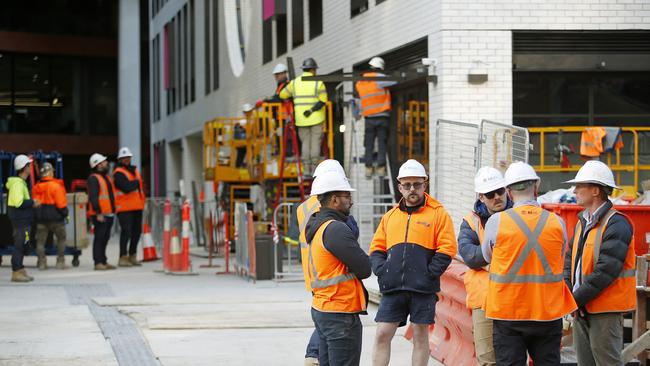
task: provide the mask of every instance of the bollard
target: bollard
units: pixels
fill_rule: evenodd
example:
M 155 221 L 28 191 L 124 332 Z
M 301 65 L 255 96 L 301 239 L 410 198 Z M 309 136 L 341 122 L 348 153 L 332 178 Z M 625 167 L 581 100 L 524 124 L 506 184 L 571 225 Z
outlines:
M 184 272 L 189 272 L 190 268 L 189 252 L 190 232 L 190 205 L 188 199 L 183 203 L 182 212 L 182 243 L 181 266 L 179 267 L 179 271 Z
M 171 232 L 170 234 L 171 226 L 171 203 L 169 199 L 166 199 L 164 204 L 163 235 L 163 268 L 165 271 L 170 269 L 170 256 Z

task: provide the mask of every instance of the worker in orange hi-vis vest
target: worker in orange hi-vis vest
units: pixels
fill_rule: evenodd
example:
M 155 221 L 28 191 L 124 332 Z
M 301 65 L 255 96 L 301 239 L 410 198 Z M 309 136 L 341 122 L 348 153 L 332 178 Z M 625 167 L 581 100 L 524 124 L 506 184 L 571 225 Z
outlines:
M 388 88 L 396 84 L 396 81 L 385 81 L 361 80 L 356 83 L 356 89 L 360 99 L 361 107 L 361 112 L 365 120 L 364 139 L 366 178 L 370 179 L 374 173 L 379 176 L 384 176 L 387 174 L 386 165 L 386 152 L 387 140 L 391 110 L 391 95 Z M 366 77 L 374 77 L 385 76 L 382 72 L 385 67 L 385 61 L 380 57 L 373 57 L 369 62 L 372 71 L 362 74 Z M 375 171 L 373 164 L 375 162 L 373 158 L 374 151 L 375 139 L 377 139 L 378 149 L 376 162 L 377 166 Z
M 116 269 L 116 267 L 107 263 L 106 249 L 110 236 L 115 214 L 115 200 L 112 180 L 108 173 L 108 164 L 107 157 L 98 153 L 96 153 L 90 156 L 89 164 L 92 171 L 87 180 L 88 204 L 88 214 L 91 218 L 94 226 L 93 251 L 94 269 L 99 271 Z
M 479 169 L 475 177 L 475 191 L 478 196 L 472 212 L 465 217 L 460 227 L 458 239 L 459 252 L 464 262 L 470 269 L 465 274 L 463 278 L 467 293 L 466 306 L 472 310 L 472 319 L 475 350 L 478 363 L 482 366 L 492 366 L 496 364 L 493 342 L 493 322 L 485 317 L 485 307 L 487 299 L 489 276 L 487 264 L 484 260 L 481 249 L 481 244 L 484 234 L 484 228 L 487 221 L 493 214 L 512 207 L 512 203 L 506 193 L 504 179 L 502 173 L 497 169 L 485 166 Z
M 507 190 L 514 203 L 513 208 L 492 215 L 485 225 L 482 252 L 485 260 L 489 265 L 489 280 L 486 308 L 486 317 L 493 320 L 496 365 L 525 365 L 529 354 L 536 366 L 559 365 L 562 330 L 562 318 L 576 310 L 577 306 L 563 276 L 564 259 L 567 252 L 567 240 L 564 222 L 555 214 L 543 209 L 536 200 L 540 179 L 532 167 L 524 162 L 515 162 L 505 171 L 504 179 Z
M 133 155 L 129 148 L 123 146 L 118 153 L 118 165 L 113 172 L 113 177 L 116 207 L 117 215 L 121 229 L 120 238 L 120 256 L 118 265 L 122 267 L 140 266 L 141 265 L 137 259 L 137 246 L 141 236 L 142 228 L 142 220 L 145 203 L 145 197 L 143 183 L 141 176 L 136 166 L 130 164 Z
M 574 179 L 567 182 L 575 185 L 576 202 L 586 209 L 578 215 L 578 220 L 569 252 L 565 260 L 564 273 L 565 280 L 572 290 L 574 298 L 580 309 L 574 314 L 573 335 L 578 364 L 603 366 L 608 365 L 623 365 L 622 351 L 623 343 L 623 315 L 636 309 L 636 280 L 635 276 L 636 260 L 633 244 L 633 228 L 628 217 L 614 209 L 608 197 L 617 186 L 612 172 L 607 165 L 599 161 L 593 160 L 585 163 Z

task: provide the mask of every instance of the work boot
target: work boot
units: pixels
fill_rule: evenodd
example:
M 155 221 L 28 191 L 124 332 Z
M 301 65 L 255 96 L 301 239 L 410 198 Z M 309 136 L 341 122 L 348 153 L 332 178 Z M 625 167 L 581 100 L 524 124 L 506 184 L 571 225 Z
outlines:
M 105 264 L 99 263 L 101 264 L 95 264 L 94 269 L 94 270 L 99 271 L 103 271 L 108 270 L 108 268 L 106 264 Z
M 56 265 L 56 269 L 62 270 L 66 268 L 65 263 L 65 257 L 63 256 L 58 256 L 57 258 Z
M 19 282 L 24 283 L 33 281 L 33 277 L 31 277 L 27 275 L 25 269 L 20 269 L 22 270 L 15 271 L 12 273 L 11 282 Z
M 132 266 L 142 266 L 141 261 L 140 263 L 137 259 L 137 254 L 134 254 L 129 256 L 129 260 Z
M 125 255 L 126 256 L 122 256 L 119 258 L 118 265 L 120 267 L 132 267 L 133 265 L 130 260 L 130 257 Z
M 381 177 L 386 176 L 387 173 L 386 166 L 378 166 L 375 171 L 375 173 L 376 175 Z
M 365 169 L 365 175 L 366 179 L 371 179 L 373 175 L 373 172 L 374 170 L 372 166 L 368 167 L 368 165 Z
M 106 263 L 105 266 L 107 270 L 115 270 L 117 267 L 113 265 Z
M 319 362 L 317 358 L 310 357 L 306 357 L 308 358 L 305 358 L 304 363 L 305 366 L 318 366 L 319 364 Z
M 46 257 L 39 257 L 37 260 L 37 266 L 39 270 L 47 270 L 47 262 Z

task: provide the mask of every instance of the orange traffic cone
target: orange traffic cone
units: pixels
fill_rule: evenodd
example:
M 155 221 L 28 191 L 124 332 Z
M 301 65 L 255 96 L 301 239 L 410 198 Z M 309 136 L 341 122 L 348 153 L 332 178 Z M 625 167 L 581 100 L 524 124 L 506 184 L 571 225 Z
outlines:
M 179 271 L 182 266 L 182 247 L 178 232 L 176 228 L 173 228 L 171 233 L 170 254 L 170 268 L 168 269 L 170 272 L 174 272 Z
M 157 255 L 156 247 L 153 241 L 149 225 L 145 223 L 143 229 L 143 261 L 154 261 L 159 259 Z

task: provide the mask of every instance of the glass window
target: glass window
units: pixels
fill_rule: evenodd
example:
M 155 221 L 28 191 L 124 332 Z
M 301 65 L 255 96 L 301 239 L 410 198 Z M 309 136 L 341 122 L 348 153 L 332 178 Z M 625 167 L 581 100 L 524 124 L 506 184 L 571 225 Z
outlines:
M 46 57 L 35 55 L 14 55 L 14 121 L 13 132 L 23 133 L 35 130 L 44 131 L 48 131 L 49 109 L 51 100 L 50 89 L 50 82 L 49 63 Z
M 277 14 L 276 17 L 276 58 L 286 53 L 288 45 L 287 40 L 287 18 L 286 14 Z
M 263 21 L 262 29 L 263 33 L 263 63 L 266 63 L 272 60 L 272 18 Z
M 88 120 L 91 134 L 117 135 L 117 66 L 115 60 L 96 60 L 89 63 L 89 72 L 88 89 L 89 101 Z
M 210 27 L 210 4 L 213 2 L 209 0 L 204 0 L 204 45 L 205 51 L 204 55 L 205 71 L 205 95 L 208 95 L 211 91 L 211 79 L 210 50 L 210 34 L 211 36 Z
M 81 118 L 81 70 L 79 60 L 60 58 L 52 58 L 52 91 L 51 126 L 52 132 L 67 134 L 78 134 L 82 132 Z
M 354 17 L 368 10 L 368 0 L 352 0 L 350 1 L 351 11 L 351 17 Z
M 304 42 L 304 0 L 292 0 L 291 19 L 292 17 L 292 47 L 295 48 L 303 44 Z
M 513 78 L 513 109 L 515 115 L 522 114 L 587 114 L 589 110 L 589 79 L 579 75 L 543 73 L 533 73 L 515 72 Z
M 604 75 L 596 77 L 594 81 L 594 114 L 650 114 L 650 73 L 648 74 L 612 75 Z
M 309 27 L 309 36 L 311 40 L 323 33 L 323 4 L 322 0 L 309 0 L 309 10 L 308 8 L 310 22 Z
M 219 87 L 219 28 L 218 15 L 219 3 L 217 0 L 213 0 L 212 14 L 213 32 L 212 42 L 213 72 L 213 90 L 217 90 Z
M 8 133 L 12 124 L 12 94 L 11 79 L 12 59 L 10 55 L 0 53 L 0 133 Z

